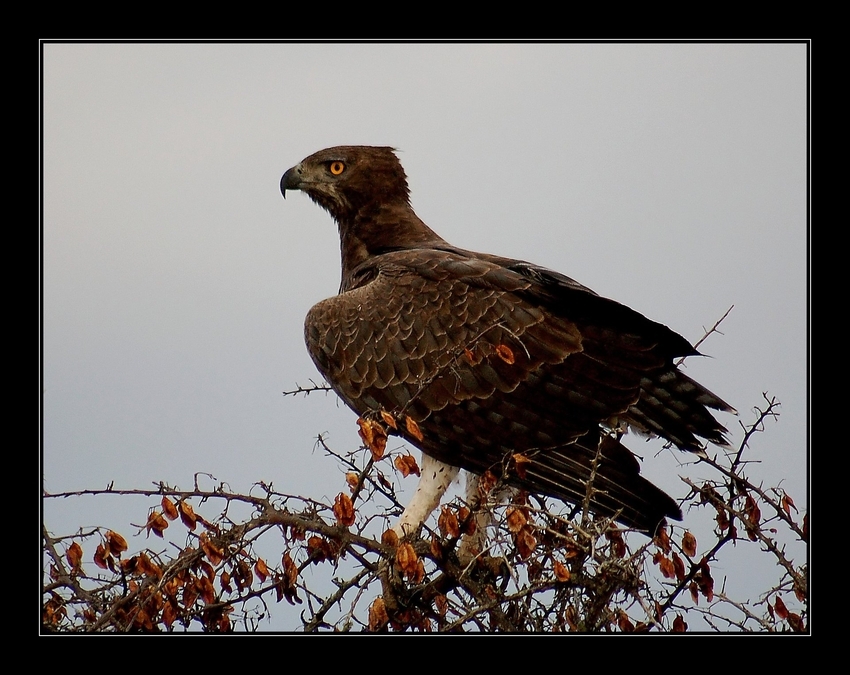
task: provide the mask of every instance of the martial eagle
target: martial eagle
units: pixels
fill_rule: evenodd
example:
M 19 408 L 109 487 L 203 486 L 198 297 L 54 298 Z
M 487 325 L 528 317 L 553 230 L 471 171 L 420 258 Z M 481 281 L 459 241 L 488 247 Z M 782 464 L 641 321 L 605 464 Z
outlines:
M 725 444 L 725 429 L 707 409 L 733 412 L 725 402 L 678 370 L 674 360 L 699 353 L 681 335 L 625 306 L 605 298 L 562 274 L 519 260 L 462 250 L 446 242 L 417 217 L 410 204 L 407 177 L 392 147 L 342 146 L 318 151 L 284 173 L 280 191 L 301 190 L 334 217 L 341 237 L 342 278 L 339 294 L 315 305 L 306 316 L 304 339 L 318 370 L 348 406 L 364 419 L 408 420 L 395 431 L 424 453 L 421 484 L 396 531 L 406 535 L 431 513 L 458 467 L 480 475 L 490 470 L 509 485 L 581 505 L 598 454 L 591 511 L 652 535 L 664 518 L 682 519 L 679 507 L 671 497 L 639 475 L 639 461 L 619 440 L 616 431 L 627 427 L 668 440 L 683 450 L 700 451 L 706 442 Z

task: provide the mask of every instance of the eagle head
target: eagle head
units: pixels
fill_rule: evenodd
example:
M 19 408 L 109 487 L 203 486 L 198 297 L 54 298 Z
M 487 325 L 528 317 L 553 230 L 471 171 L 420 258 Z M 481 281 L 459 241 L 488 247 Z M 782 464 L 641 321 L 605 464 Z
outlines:
M 287 190 L 300 190 L 332 215 L 337 222 L 348 221 L 365 210 L 394 203 L 409 206 L 409 190 L 406 175 L 392 147 L 352 146 L 338 146 L 322 150 L 307 157 L 298 164 L 285 172 L 279 185 L 285 199 Z

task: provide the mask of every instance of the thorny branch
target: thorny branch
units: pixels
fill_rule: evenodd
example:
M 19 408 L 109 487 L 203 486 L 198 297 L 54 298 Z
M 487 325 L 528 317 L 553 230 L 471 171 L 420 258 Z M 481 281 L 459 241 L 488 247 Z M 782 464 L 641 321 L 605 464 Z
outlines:
M 595 489 L 591 478 L 582 510 L 514 490 L 508 503 L 485 497 L 476 506 L 455 499 L 415 536 L 399 541 L 391 528 L 402 509 L 397 496 L 413 460 L 395 463 L 407 451 L 337 453 L 319 436 L 316 443 L 344 474 L 337 497 L 320 499 L 281 493 L 261 482 L 244 495 L 223 485 L 201 490 L 196 475 L 192 490 L 181 490 L 162 483 L 149 490 L 104 488 L 43 495 L 45 500 L 99 499 L 104 496 L 143 497 L 149 503 L 136 531 L 169 540 L 175 551 L 144 548 L 130 555 L 125 540 L 116 532 L 98 527 L 59 537 L 43 527 L 43 630 L 57 632 L 255 631 L 265 629 L 279 602 L 300 607 L 300 623 L 287 628 L 308 631 L 367 631 L 633 632 L 689 630 L 688 621 L 716 630 L 805 632 L 808 622 L 808 568 L 796 562 L 805 555 L 808 534 L 806 518 L 782 487 L 765 487 L 746 472 L 758 466 L 745 461 L 754 434 L 764 432 L 767 419 L 777 420 L 779 403 L 768 395 L 736 449 L 700 454 L 696 463 L 709 468 L 712 478 L 699 482 L 687 476 L 689 517 L 705 512 L 714 516 L 714 534 L 698 545 L 688 529 L 663 527 L 653 540 L 619 530 L 610 520 L 593 519 L 587 505 Z M 759 592 L 735 599 L 724 587 L 715 591 L 714 569 L 732 543 L 735 548 L 752 544 L 776 563 Z M 485 549 L 463 558 L 461 542 L 474 533 L 476 508 L 493 511 Z M 485 495 L 502 495 L 500 483 L 483 476 Z M 312 384 L 285 394 L 329 391 L 329 386 Z M 201 513 L 223 505 L 217 518 Z M 704 336 L 716 332 L 726 313 Z M 249 514 L 237 517 L 241 505 Z

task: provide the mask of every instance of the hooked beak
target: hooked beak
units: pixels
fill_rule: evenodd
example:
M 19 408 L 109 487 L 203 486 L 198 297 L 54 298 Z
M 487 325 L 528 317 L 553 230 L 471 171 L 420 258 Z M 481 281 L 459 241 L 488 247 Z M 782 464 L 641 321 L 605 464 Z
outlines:
M 300 190 L 302 182 L 301 180 L 302 174 L 301 163 L 284 172 L 280 182 L 280 189 L 284 199 L 286 198 L 286 190 Z

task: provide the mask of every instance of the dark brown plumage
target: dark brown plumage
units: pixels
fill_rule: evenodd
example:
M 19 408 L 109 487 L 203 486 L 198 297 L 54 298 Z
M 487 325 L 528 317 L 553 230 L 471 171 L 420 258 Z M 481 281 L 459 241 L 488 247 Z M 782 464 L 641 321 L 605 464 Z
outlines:
M 640 476 L 637 458 L 607 431 L 627 426 L 663 437 L 684 450 L 700 450 L 703 440 L 723 444 L 725 430 L 706 409 L 732 410 L 726 403 L 676 369 L 673 359 L 698 353 L 682 336 L 560 274 L 525 262 L 462 250 L 448 244 L 419 219 L 410 206 L 406 176 L 391 147 L 332 147 L 310 156 L 284 174 L 280 190 L 302 190 L 332 215 L 340 229 L 342 259 L 341 293 L 314 306 L 305 320 L 305 339 L 317 368 L 346 403 L 362 417 L 384 411 L 417 421 L 422 440 L 399 428 L 404 437 L 436 460 L 480 474 L 490 469 L 514 486 L 581 504 L 598 447 L 603 456 L 595 482 L 594 512 L 651 533 L 665 517 L 682 518 L 676 501 Z M 519 470 L 512 463 L 515 453 L 531 460 Z

